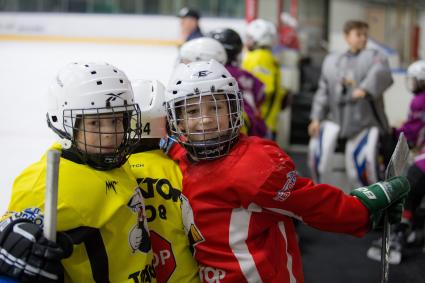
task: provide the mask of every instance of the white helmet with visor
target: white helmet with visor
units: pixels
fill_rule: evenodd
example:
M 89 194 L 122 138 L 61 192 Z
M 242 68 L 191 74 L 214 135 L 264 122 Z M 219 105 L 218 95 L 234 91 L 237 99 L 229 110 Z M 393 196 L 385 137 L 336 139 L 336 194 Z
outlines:
M 167 112 L 171 136 L 184 146 L 195 161 L 215 159 L 228 153 L 239 137 L 239 130 L 243 123 L 242 114 L 242 96 L 236 80 L 230 74 L 223 65 L 214 60 L 189 63 L 191 64 L 180 64 L 175 70 L 166 92 Z
M 135 102 L 131 85 L 126 75 L 119 69 L 106 63 L 72 63 L 59 71 L 48 92 L 48 106 L 47 121 L 50 128 L 57 134 L 70 146 L 69 150 L 73 152 L 84 163 L 99 170 L 108 170 L 121 166 L 140 138 L 140 110 Z

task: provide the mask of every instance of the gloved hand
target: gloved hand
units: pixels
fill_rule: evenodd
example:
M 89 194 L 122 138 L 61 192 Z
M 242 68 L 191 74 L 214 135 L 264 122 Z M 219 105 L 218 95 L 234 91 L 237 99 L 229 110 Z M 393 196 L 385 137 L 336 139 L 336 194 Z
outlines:
M 63 268 L 60 260 L 69 256 L 72 252 L 72 243 L 70 239 L 66 237 L 64 233 L 58 234 L 58 244 L 48 240 L 43 236 L 43 231 L 40 225 L 35 224 L 24 218 L 18 219 L 7 218 L 0 223 L 0 273 L 19 280 L 21 282 L 57 282 L 63 280 Z
M 359 199 L 368 209 L 371 216 L 372 227 L 374 230 L 383 226 L 383 216 L 384 210 L 388 210 L 389 222 L 392 224 L 400 223 L 404 203 L 410 189 L 409 181 L 403 176 L 396 176 L 398 177 L 393 177 L 386 181 L 378 182 L 369 186 L 358 188 L 352 191 L 351 194 Z

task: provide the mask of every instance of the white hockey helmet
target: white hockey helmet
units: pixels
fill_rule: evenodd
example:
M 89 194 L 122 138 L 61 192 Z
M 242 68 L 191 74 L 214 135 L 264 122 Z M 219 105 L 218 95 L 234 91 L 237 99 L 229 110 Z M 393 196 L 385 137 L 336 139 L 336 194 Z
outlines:
M 138 103 L 141 113 L 142 138 L 164 138 L 167 136 L 166 125 L 165 94 L 165 88 L 163 84 L 157 80 L 134 80 L 132 84 L 136 103 Z
M 74 153 L 85 163 L 98 170 L 108 170 L 121 166 L 126 160 L 128 154 L 133 150 L 134 146 L 140 139 L 140 110 L 135 102 L 131 85 L 125 74 L 117 68 L 106 63 L 93 63 L 71 63 L 59 71 L 48 92 L 48 103 L 47 122 L 49 127 L 62 138 L 63 144 Z M 114 133 L 102 133 L 99 125 L 99 130 L 90 132 L 91 134 L 98 134 L 100 141 L 103 136 L 109 134 L 122 138 L 122 143 L 116 144 L 113 150 L 101 144 L 97 145 L 89 144 L 85 137 L 89 132 L 80 128 L 86 118 L 101 120 L 107 114 L 108 118 L 120 118 L 123 122 L 124 132 L 118 132 L 117 127 Z M 76 132 L 83 132 L 85 142 L 77 141 Z M 88 148 L 97 147 L 97 153 L 92 153 Z M 134 121 L 135 128 L 130 126 L 131 121 Z
M 420 60 L 413 63 L 408 67 L 407 72 L 406 80 L 408 89 L 415 94 L 420 93 L 425 91 L 425 60 Z
M 211 160 L 226 155 L 237 140 L 239 136 L 239 130 L 243 123 L 242 114 L 242 96 L 239 90 L 237 82 L 230 74 L 223 65 L 214 60 L 210 60 L 178 65 L 173 74 L 166 91 L 167 117 L 171 136 L 184 146 L 194 160 Z M 182 129 L 182 125 L 187 124 L 192 119 L 202 119 L 206 117 L 216 123 L 215 127 L 211 130 L 202 128 L 191 132 L 191 129 Z M 228 125 L 221 128 L 219 124 L 223 117 L 219 116 L 217 104 L 225 101 L 227 105 L 227 114 Z M 215 110 L 215 115 L 208 117 L 202 114 L 202 108 L 206 104 Z M 187 118 L 191 115 L 187 110 L 187 107 L 195 110 L 200 116 Z
M 248 24 L 246 32 L 247 41 L 252 43 L 256 48 L 261 47 L 271 47 L 274 45 L 277 38 L 277 33 L 275 25 L 271 22 L 263 19 L 256 19 Z
M 206 37 L 202 37 L 188 41 L 182 45 L 179 52 L 180 60 L 183 63 L 188 63 L 198 61 L 208 61 L 214 59 L 222 64 L 225 64 L 227 60 L 227 55 L 225 50 L 222 44 L 218 41 L 212 38 Z

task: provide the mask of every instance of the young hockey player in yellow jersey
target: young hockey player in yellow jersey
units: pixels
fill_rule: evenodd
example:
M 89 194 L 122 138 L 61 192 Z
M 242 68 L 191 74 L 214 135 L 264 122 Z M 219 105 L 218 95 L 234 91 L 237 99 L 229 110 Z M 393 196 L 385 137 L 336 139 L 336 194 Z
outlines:
M 52 147 L 61 151 L 59 169 L 57 219 L 58 243 L 47 240 L 43 235 L 43 216 L 46 170 L 46 157 L 28 167 L 15 181 L 7 214 L 0 221 L 0 274 L 16 278 L 23 282 L 155 282 L 154 260 L 147 227 L 143 198 L 126 159 L 140 137 L 140 110 L 135 102 L 131 85 L 124 73 L 111 65 L 103 63 L 72 63 L 58 73 L 49 91 L 49 106 L 47 116 L 48 125 L 61 139 L 61 143 Z
M 242 68 L 251 73 L 263 83 L 265 87 L 264 91 L 266 96 L 261 108 L 262 117 L 265 121 L 267 126 L 272 133 L 274 139 L 276 138 L 277 126 L 277 119 L 283 103 L 286 93 L 281 86 L 281 75 L 279 63 L 274 57 L 271 49 L 273 44 L 276 39 L 276 29 L 273 23 L 262 19 L 257 19 L 248 24 L 246 35 L 246 45 L 248 49 L 248 52 L 242 62 Z
M 146 206 L 146 216 L 148 223 L 152 248 L 155 255 L 154 265 L 158 282 L 178 282 L 192 283 L 199 282 L 198 266 L 189 247 L 189 242 L 183 226 L 180 197 L 182 186 L 182 174 L 178 165 L 159 149 L 159 140 L 166 137 L 166 113 L 164 105 L 165 99 L 164 87 L 159 81 L 137 80 L 132 83 L 135 99 L 141 110 L 142 139 L 138 147 L 129 158 L 132 171 L 136 177 Z

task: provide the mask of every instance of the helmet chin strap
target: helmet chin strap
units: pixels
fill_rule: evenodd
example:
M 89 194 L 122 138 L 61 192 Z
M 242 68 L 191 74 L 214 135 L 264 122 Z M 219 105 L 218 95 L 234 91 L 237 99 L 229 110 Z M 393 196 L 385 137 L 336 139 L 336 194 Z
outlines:
M 70 149 L 72 145 L 72 142 L 68 139 L 64 138 L 60 138 L 59 140 L 59 144 L 60 143 L 62 148 L 65 149 Z
M 232 146 L 234 145 L 238 138 L 231 138 L 232 135 L 230 131 L 229 133 L 219 137 L 207 140 L 201 141 L 196 141 L 188 143 L 183 143 L 184 146 L 192 158 L 192 159 L 196 161 L 203 160 L 211 160 L 219 158 L 226 155 L 229 151 Z

